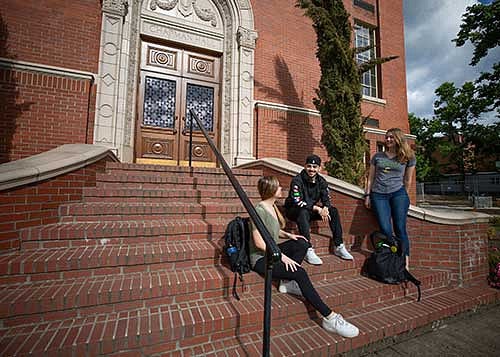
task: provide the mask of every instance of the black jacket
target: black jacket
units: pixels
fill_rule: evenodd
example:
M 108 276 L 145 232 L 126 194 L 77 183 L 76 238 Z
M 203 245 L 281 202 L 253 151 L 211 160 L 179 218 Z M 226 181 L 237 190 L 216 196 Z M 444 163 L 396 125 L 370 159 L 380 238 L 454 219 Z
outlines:
M 300 174 L 296 176 L 292 179 L 288 196 L 285 201 L 285 209 L 289 209 L 293 207 L 299 207 L 311 210 L 315 204 L 321 201 L 322 205 L 327 207 L 331 207 L 331 204 L 328 191 L 328 184 L 324 178 L 321 175 L 317 174 L 315 178 L 315 182 L 313 183 L 305 170 L 302 170 Z

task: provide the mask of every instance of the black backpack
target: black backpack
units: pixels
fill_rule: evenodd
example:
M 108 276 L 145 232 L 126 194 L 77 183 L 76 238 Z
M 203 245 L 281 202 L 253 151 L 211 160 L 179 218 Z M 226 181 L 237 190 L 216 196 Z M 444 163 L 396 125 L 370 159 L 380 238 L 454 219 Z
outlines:
M 370 237 L 372 244 L 375 250 L 367 260 L 366 262 L 365 271 L 367 276 L 381 282 L 389 284 L 398 284 L 402 282 L 410 281 L 417 287 L 418 293 L 417 301 L 420 301 L 421 296 L 421 292 L 420 288 L 421 282 L 414 277 L 406 268 L 406 259 L 401 248 L 398 240 L 394 238 L 390 240 L 380 232 L 375 232 L 370 235 Z
M 238 216 L 230 221 L 227 226 L 224 236 L 224 251 L 228 259 L 230 265 L 231 271 L 235 273 L 234 276 L 232 295 L 238 300 L 240 299 L 236 291 L 237 276 L 239 276 L 240 281 L 244 284 L 243 274 L 248 273 L 251 269 L 249 254 L 249 246 L 248 246 L 250 237 L 249 222 L 249 218 L 243 218 Z

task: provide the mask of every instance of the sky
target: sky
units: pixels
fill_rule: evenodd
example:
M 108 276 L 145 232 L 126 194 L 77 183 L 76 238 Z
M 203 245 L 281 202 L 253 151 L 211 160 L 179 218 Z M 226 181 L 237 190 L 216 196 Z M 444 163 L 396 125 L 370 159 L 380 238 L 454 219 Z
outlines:
M 493 50 L 474 67 L 469 65 L 472 56 L 473 48 L 468 41 L 463 47 L 457 47 L 452 41 L 460 30 L 461 18 L 467 7 L 479 2 L 490 4 L 491 0 L 403 0 L 405 25 L 406 79 L 407 77 L 408 111 L 414 113 L 419 117 L 433 117 L 433 104 L 436 98 L 434 92 L 443 82 L 454 82 L 456 87 L 461 87 L 464 82 L 476 79 L 481 71 L 489 71 L 493 63 L 498 61 L 500 57 L 500 49 Z

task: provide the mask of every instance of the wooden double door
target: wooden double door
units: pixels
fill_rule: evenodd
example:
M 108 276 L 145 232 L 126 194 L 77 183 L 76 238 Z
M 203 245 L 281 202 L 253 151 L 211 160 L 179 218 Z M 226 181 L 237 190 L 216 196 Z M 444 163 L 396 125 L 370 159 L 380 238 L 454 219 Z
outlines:
M 136 162 L 143 163 L 175 165 L 187 165 L 189 160 L 189 132 L 191 117 L 188 113 L 191 109 L 195 111 L 213 140 L 218 144 L 219 120 L 219 96 L 220 58 L 187 50 L 143 42 L 140 75 L 139 102 L 136 136 Z M 216 162 L 215 156 L 197 125 L 193 121 L 193 139 L 192 156 L 193 166 L 215 166 Z

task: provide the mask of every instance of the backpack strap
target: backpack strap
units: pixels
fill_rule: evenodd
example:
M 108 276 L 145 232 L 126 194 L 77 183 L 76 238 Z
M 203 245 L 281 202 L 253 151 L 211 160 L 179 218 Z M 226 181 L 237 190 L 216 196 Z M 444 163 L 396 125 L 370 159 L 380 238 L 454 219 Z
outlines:
M 233 283 L 232 294 L 235 299 L 236 297 L 236 300 L 240 301 L 240 298 L 238 294 L 237 293 L 236 289 L 237 281 L 237 277 L 238 273 L 234 273 L 234 278 Z
M 408 281 L 412 282 L 417 288 L 418 294 L 417 301 L 418 303 L 421 299 L 421 287 L 420 289 L 421 282 L 412 275 L 409 271 L 405 269 L 404 271 L 405 277 Z

